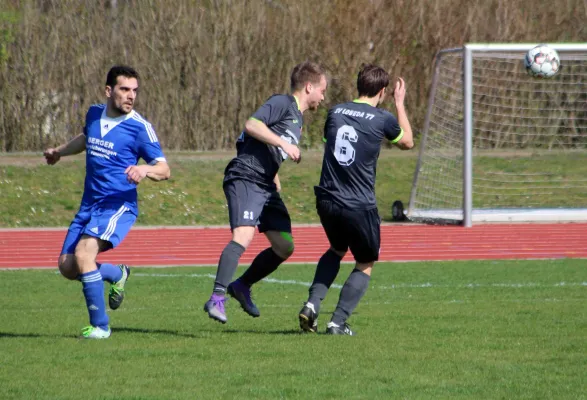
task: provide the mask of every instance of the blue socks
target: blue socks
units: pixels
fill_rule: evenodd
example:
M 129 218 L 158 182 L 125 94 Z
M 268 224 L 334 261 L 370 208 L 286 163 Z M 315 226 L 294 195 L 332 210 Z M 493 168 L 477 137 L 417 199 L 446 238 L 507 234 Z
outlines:
M 90 272 L 80 275 L 80 281 L 82 282 L 83 292 L 85 298 L 90 320 L 90 324 L 95 327 L 99 327 L 107 331 L 109 320 L 106 310 L 104 295 L 104 285 L 101 274 L 99 270 L 95 270 Z
M 119 267 L 112 264 L 102 263 L 96 263 L 103 280 L 112 284 L 118 282 L 122 277 L 122 269 Z

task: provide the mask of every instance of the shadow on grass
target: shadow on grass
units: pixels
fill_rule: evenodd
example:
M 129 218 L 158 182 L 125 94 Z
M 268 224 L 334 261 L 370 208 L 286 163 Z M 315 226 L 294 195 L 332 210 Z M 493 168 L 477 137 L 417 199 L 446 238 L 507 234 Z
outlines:
M 174 336 L 192 338 L 203 338 L 209 335 L 213 331 L 205 330 L 197 330 L 196 333 L 188 333 L 175 330 L 163 329 L 132 328 L 128 327 L 113 327 L 112 330 L 113 334 L 120 333 L 120 332 L 127 333 L 150 334 L 160 334 Z
M 112 329 L 113 334 L 119 332 L 150 334 L 159 334 L 176 336 L 180 337 L 197 338 L 204 338 L 211 337 L 215 334 L 221 334 L 225 333 L 236 334 L 234 333 L 243 334 L 251 333 L 249 334 L 274 335 L 290 335 L 294 334 L 298 335 L 302 333 L 298 330 L 284 330 L 262 331 L 246 329 L 241 330 L 235 329 L 218 330 L 214 329 L 196 328 L 192 333 L 188 333 L 175 330 L 161 329 L 133 328 L 123 327 L 116 327 Z
M 221 332 L 226 333 L 232 333 L 230 334 L 239 333 L 249 333 L 253 334 L 272 335 L 300 335 L 304 333 L 299 329 L 283 330 L 264 331 L 260 330 L 249 330 L 228 329 Z
M 158 334 L 196 339 L 213 338 L 214 335 L 221 334 L 248 334 L 271 335 L 303 335 L 304 333 L 297 329 L 285 330 L 275 330 L 269 331 L 245 329 L 241 330 L 237 329 L 215 330 L 216 329 L 204 329 L 198 328 L 191 333 L 183 332 L 175 330 L 163 329 L 132 328 L 128 327 L 115 327 L 111 329 L 114 336 L 118 333 L 130 333 L 151 335 Z M 0 332 L 0 339 L 9 338 L 21 339 L 26 338 L 54 338 L 77 339 L 81 339 L 80 335 L 30 333 Z
M 76 339 L 79 338 L 79 335 L 74 335 L 52 334 L 29 333 L 28 333 L 0 332 L 0 338 L 66 338 L 70 339 L 72 338 Z
M 198 330 L 199 335 L 170 330 L 158 329 L 148 329 L 119 327 L 117 328 L 112 328 L 112 333 L 114 334 L 122 332 L 145 334 L 162 334 L 181 337 L 185 337 L 201 339 L 210 336 L 214 331 L 206 331 Z M 7 338 L 57 338 L 78 339 L 82 339 L 80 335 L 67 335 L 51 334 L 29 333 L 22 333 L 0 332 L 0 339 Z

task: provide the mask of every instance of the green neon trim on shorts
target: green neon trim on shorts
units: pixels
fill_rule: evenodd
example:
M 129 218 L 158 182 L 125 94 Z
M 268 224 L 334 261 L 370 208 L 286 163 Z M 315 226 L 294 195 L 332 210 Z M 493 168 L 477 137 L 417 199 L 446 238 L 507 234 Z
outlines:
M 290 247 L 288 249 L 291 253 L 294 249 L 294 244 L 292 234 L 288 232 L 280 232 L 280 236 L 284 239 L 290 243 Z
M 327 141 L 328 140 L 324 137 L 323 136 L 322 140 L 325 144 Z
M 402 128 L 400 131 L 400 133 L 397 138 L 390 142 L 393 144 L 396 143 L 400 140 L 401 140 L 404 135 L 404 132 Z

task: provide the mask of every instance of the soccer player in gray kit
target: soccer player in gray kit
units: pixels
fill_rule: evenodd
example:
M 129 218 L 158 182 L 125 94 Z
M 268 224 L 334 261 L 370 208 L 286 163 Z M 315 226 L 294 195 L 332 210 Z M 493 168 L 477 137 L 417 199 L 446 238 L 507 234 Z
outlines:
M 374 192 L 377 162 L 382 144 L 386 138 L 401 149 L 407 150 L 413 147 L 412 130 L 404 107 L 405 83 L 400 77 L 395 85 L 394 98 L 397 114 L 397 119 L 392 113 L 376 107 L 384 100 L 389 82 L 389 75 L 384 69 L 373 65 L 364 65 L 359 73 L 357 81 L 358 98 L 353 101 L 337 105 L 329 110 L 324 130 L 325 147 L 320 182 L 315 188 L 318 215 L 330 244 L 329 250 L 325 252 L 319 261 L 313 282 L 309 290 L 309 297 L 299 314 L 300 329 L 309 332 L 317 332 L 317 321 L 321 303 L 339 271 L 341 261 L 349 248 L 357 263 L 341 290 L 338 303 L 326 330 L 327 334 L 354 335 L 346 322 L 367 290 L 373 266 L 378 257 L 380 246 L 380 221 Z
M 278 170 L 282 162 L 289 157 L 295 162 L 300 162 L 300 152 L 298 145 L 302 133 L 303 113 L 308 109 L 315 110 L 324 99 L 327 82 L 324 71 L 317 63 L 305 62 L 295 66 L 290 77 L 292 94 L 280 94 L 270 97 L 247 121 L 237 143 L 237 156 L 231 160 L 225 170 L 223 189 L 227 200 L 232 238 L 221 254 L 211 297 L 205 304 L 204 309 L 212 319 L 226 324 L 225 300 L 227 293 L 237 300 L 245 312 L 255 318 L 261 314 L 251 298 L 251 286 L 270 274 L 293 253 L 294 248 L 289 214 L 279 194 L 276 184 Z M 272 245 L 258 254 L 244 274 L 234 282 L 230 283 L 241 256 L 252 241 L 257 224 L 260 232 L 264 233 Z

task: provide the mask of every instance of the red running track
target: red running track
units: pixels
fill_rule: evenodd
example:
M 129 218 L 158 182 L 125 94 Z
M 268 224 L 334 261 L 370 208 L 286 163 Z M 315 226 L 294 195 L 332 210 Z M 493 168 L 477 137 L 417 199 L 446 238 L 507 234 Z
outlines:
M 492 225 L 480 225 L 469 228 L 453 226 L 401 225 L 383 225 L 380 261 L 411 261 L 442 260 L 587 258 L 587 224 L 498 224 Z M 118 248 L 100 255 L 98 261 L 146 266 L 215 265 L 222 250 L 231 237 L 228 227 L 187 228 L 179 227 L 135 228 Z M 55 268 L 66 229 L 2 229 L 0 233 L 0 268 Z M 328 246 L 326 238 L 320 226 L 294 226 L 293 231 L 296 247 L 294 254 L 288 261 L 294 263 L 316 263 Z M 257 253 L 269 245 L 264 235 L 257 234 L 253 242 L 241 259 L 242 264 L 250 263 Z M 344 261 L 353 261 L 349 252 Z

